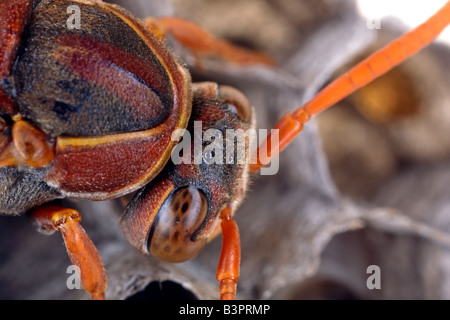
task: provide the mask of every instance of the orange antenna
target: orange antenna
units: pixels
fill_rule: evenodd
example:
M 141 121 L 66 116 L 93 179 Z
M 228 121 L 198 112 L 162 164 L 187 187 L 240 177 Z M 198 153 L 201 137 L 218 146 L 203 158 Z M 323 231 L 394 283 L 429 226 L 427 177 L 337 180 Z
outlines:
M 422 49 L 432 42 L 450 23 L 450 0 L 444 6 L 424 23 L 390 43 L 367 58 L 324 88 L 312 99 L 294 112 L 286 114 L 275 126 L 274 129 L 278 129 L 279 137 L 279 145 L 272 145 L 270 133 L 264 142 L 259 146 L 253 159 L 257 160 L 255 164 L 251 164 L 250 169 L 254 173 L 266 165 L 286 147 L 292 140 L 296 136 L 301 132 L 306 122 L 313 116 L 334 105 L 352 93 L 385 73 Z M 268 150 L 261 154 L 260 150 Z

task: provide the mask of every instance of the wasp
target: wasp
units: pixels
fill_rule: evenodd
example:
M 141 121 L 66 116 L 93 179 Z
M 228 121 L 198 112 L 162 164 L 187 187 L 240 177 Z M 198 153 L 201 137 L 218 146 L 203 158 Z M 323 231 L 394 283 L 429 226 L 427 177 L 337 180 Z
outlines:
M 215 52 L 230 61 L 259 63 L 273 68 L 273 61 L 265 55 L 238 48 L 216 39 L 195 25 L 177 18 L 151 18 L 141 21 L 119 6 L 92 0 L 14 0 L 0 2 L 1 55 L 0 69 L 0 213 L 7 215 L 27 214 L 46 233 L 61 232 L 71 262 L 80 268 L 82 286 L 95 299 L 105 299 L 107 277 L 99 253 L 81 225 L 81 216 L 78 211 L 52 204 L 53 200 L 65 198 L 97 201 L 114 199 L 133 194 L 119 222 L 127 241 L 139 251 L 169 262 L 181 262 L 195 257 L 213 237 L 222 233 L 222 251 L 217 270 L 220 299 L 234 299 L 239 276 L 241 253 L 238 227 L 233 218 L 247 191 L 250 177 L 265 167 L 299 134 L 310 119 L 402 62 L 430 43 L 450 22 L 450 2 L 423 24 L 373 54 L 327 86 L 305 105 L 285 115 L 255 151 L 250 153 L 251 136 L 246 135 L 240 144 L 231 138 L 231 151 L 216 157 L 208 144 L 188 144 L 194 151 L 177 163 L 170 157 L 185 137 L 180 132 L 196 133 L 196 124 L 201 123 L 200 131 L 204 136 L 210 129 L 215 133 L 214 142 L 226 151 L 231 132 L 247 132 L 255 128 L 255 111 L 246 97 L 235 88 L 210 82 L 193 83 L 188 69 L 166 48 L 164 38 L 169 34 L 193 52 Z M 67 9 L 73 5 L 83 13 L 83 25 L 68 27 Z

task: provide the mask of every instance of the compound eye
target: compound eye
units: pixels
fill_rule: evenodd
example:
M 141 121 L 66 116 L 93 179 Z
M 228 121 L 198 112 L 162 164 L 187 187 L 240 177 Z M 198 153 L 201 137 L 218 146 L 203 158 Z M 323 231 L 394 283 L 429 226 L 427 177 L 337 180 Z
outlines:
M 219 96 L 223 98 L 229 105 L 230 110 L 234 113 L 237 114 L 242 121 L 247 122 L 250 120 L 252 113 L 252 107 L 246 96 L 238 90 L 234 88 L 229 86 L 221 85 L 219 88 Z
M 208 239 L 195 239 L 195 233 L 204 221 L 207 214 L 207 201 L 205 196 L 197 189 L 193 187 L 187 187 L 175 191 L 175 193 L 161 208 L 155 220 L 153 234 L 149 237 L 150 245 L 150 253 L 162 260 L 170 262 L 180 262 L 188 260 L 196 256 L 202 250 Z

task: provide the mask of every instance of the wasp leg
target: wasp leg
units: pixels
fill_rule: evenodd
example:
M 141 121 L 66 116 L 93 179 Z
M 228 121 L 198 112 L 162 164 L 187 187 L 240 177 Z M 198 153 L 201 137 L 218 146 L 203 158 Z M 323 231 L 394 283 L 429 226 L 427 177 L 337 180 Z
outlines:
M 240 239 L 237 225 L 231 215 L 231 208 L 225 208 L 222 212 L 220 218 L 221 218 L 222 240 L 222 250 L 217 270 L 216 278 L 220 283 L 220 287 L 219 291 L 221 300 L 234 300 L 236 292 L 237 283 L 239 278 L 240 266 Z
M 169 17 L 161 18 L 147 18 L 144 22 L 145 26 L 161 41 L 165 40 L 167 35 L 171 35 L 189 51 L 196 60 L 197 67 L 203 69 L 200 59 L 204 57 L 213 57 L 222 59 L 229 62 L 240 64 L 262 64 L 270 66 L 275 66 L 274 62 L 270 57 L 263 53 L 242 48 L 234 45 L 226 41 L 217 38 L 200 27 L 188 21 L 179 18 Z
M 55 231 L 61 231 L 69 257 L 73 264 L 80 268 L 80 274 L 81 284 L 84 290 L 91 294 L 92 300 L 100 300 L 105 299 L 105 292 L 107 285 L 107 278 L 100 255 L 92 242 L 80 224 L 81 216 L 76 210 L 55 206 L 45 206 L 34 209 L 30 212 L 30 216 L 44 232 L 51 233 Z

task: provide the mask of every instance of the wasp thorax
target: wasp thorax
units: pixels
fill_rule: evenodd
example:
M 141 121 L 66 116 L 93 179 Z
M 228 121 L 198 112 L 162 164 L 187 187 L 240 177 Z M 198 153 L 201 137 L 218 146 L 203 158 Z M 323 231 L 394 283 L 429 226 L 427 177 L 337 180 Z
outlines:
M 165 261 L 172 262 L 180 262 L 191 259 L 201 251 L 206 243 L 206 239 L 195 239 L 195 233 L 199 228 L 205 219 L 207 212 L 207 202 L 205 197 L 198 189 L 191 187 L 179 189 L 172 197 L 167 199 L 165 204 L 161 208 L 155 220 L 149 239 L 149 251 L 155 256 Z

